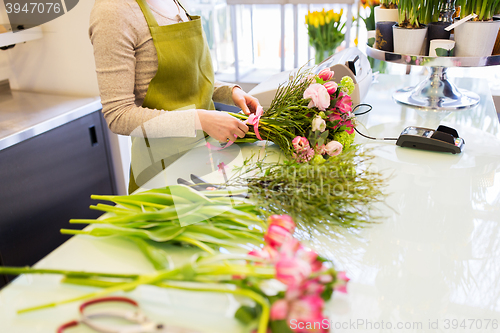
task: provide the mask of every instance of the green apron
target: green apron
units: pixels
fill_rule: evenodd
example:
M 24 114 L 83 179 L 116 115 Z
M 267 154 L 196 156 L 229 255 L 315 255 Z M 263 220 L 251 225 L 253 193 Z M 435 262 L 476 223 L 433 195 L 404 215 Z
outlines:
M 159 26 L 145 0 L 137 0 L 148 24 L 158 57 L 158 71 L 150 83 L 142 106 L 153 109 L 166 110 L 204 109 L 211 110 L 215 109 L 212 99 L 214 88 L 214 73 L 208 45 L 204 34 L 199 16 L 191 16 L 186 12 L 191 21 L 163 26 Z M 139 129 L 144 137 L 132 137 L 131 168 L 130 172 L 129 193 L 133 192 L 203 140 L 205 136 L 202 131 L 197 131 L 196 137 L 188 138 L 184 137 L 166 138 L 147 138 L 147 123 Z

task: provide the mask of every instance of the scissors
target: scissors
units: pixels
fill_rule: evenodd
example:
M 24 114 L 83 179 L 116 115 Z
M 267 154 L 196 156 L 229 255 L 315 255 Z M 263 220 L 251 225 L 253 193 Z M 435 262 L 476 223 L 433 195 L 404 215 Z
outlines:
M 163 324 L 154 322 L 148 319 L 144 313 L 140 310 L 137 302 L 131 299 L 124 297 L 105 297 L 91 300 L 81 304 L 79 309 L 81 317 L 79 320 L 73 320 L 62 325 L 57 329 L 57 333 L 62 333 L 67 329 L 78 325 L 81 323 L 99 332 L 106 333 L 196 333 L 201 333 L 191 330 L 171 326 L 167 327 Z M 114 307 L 110 307 L 98 310 L 90 311 L 87 308 L 95 304 L 117 302 L 126 303 L 133 306 L 133 309 L 129 309 Z M 101 322 L 96 320 L 100 318 L 112 318 L 123 319 L 128 324 L 113 324 Z

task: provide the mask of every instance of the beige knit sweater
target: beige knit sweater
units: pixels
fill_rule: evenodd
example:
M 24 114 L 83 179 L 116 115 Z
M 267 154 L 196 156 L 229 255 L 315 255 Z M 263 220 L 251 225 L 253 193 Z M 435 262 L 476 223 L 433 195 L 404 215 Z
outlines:
M 91 13 L 89 33 L 94 50 L 97 76 L 104 116 L 111 130 L 115 133 L 123 135 L 130 135 L 133 130 L 148 122 L 148 137 L 189 136 L 195 136 L 196 130 L 196 110 L 175 111 L 151 109 L 141 107 L 147 91 L 148 85 L 156 73 L 158 66 L 157 54 L 146 20 L 136 0 L 96 0 Z M 233 104 L 231 96 L 233 85 L 216 81 L 213 97 L 214 101 L 227 104 Z M 149 5 L 159 25 L 174 24 L 178 22 L 179 17 L 166 17 Z M 185 21 L 186 17 L 182 12 L 181 16 Z

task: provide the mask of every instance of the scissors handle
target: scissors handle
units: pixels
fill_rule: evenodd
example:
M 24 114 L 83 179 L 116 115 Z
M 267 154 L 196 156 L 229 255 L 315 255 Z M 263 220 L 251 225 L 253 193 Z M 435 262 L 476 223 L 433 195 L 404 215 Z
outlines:
M 138 307 L 138 303 L 131 299 L 124 297 L 117 296 L 114 296 L 110 297 L 104 297 L 91 300 L 88 301 L 81 304 L 79 309 L 81 314 L 83 314 L 84 309 L 89 306 L 94 304 L 106 302 L 123 302 L 128 303 L 136 307 Z

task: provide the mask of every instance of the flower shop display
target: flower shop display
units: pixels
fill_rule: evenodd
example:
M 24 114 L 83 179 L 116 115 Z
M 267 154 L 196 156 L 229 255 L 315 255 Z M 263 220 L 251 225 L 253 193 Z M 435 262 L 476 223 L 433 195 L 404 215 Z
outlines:
M 460 19 L 472 14 L 476 14 L 478 16 L 472 20 L 464 23 L 454 28 L 456 46 L 455 55 L 461 57 L 475 57 L 488 56 L 492 54 L 493 49 L 500 27 L 500 21 L 494 21 L 492 17 L 498 9 L 498 1 L 494 0 L 484 0 L 472 1 L 458 0 L 457 3 L 460 7 Z
M 308 13 L 305 17 L 305 22 L 307 26 L 309 38 L 309 44 L 314 48 L 316 53 L 315 58 L 316 65 L 320 63 L 326 58 L 332 55 L 344 39 L 345 29 L 345 21 L 342 23 L 343 8 L 337 13 L 332 10 L 326 11 L 324 9 L 321 11 L 308 12 Z
M 195 255 L 182 266 L 163 269 L 149 275 L 125 274 L 113 274 L 101 272 L 90 272 L 47 269 L 0 267 L 0 273 L 13 275 L 26 274 L 56 274 L 64 276 L 63 283 L 87 286 L 101 289 L 84 295 L 24 309 L 17 309 L 18 313 L 24 313 L 111 294 L 121 291 L 129 291 L 146 284 L 164 288 L 192 291 L 226 293 L 240 296 L 254 301 L 253 305 L 244 305 L 235 313 L 235 317 L 250 329 L 255 328 L 258 333 L 315 332 L 327 332 L 330 323 L 324 312 L 324 303 L 331 298 L 333 291 L 346 292 L 346 285 L 349 280 L 343 272 L 337 273 L 331 262 L 303 246 L 293 235 L 295 227 L 294 221 L 288 216 L 273 215 L 269 219 L 263 247 L 252 251 L 247 254 L 223 254 L 213 255 L 200 253 Z
M 398 4 L 398 25 L 393 26 L 394 48 L 395 53 L 410 55 L 421 55 L 423 52 L 424 41 L 427 33 L 427 27 L 421 23 L 421 13 L 423 16 L 425 2 L 423 1 L 400 0 Z
M 375 23 L 378 22 L 391 21 L 389 22 L 397 21 L 398 19 L 398 4 L 399 0 L 380 0 L 380 6 L 374 8 L 374 15 Z

